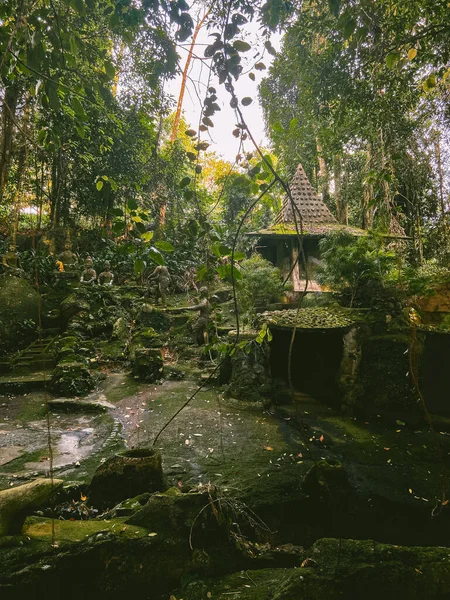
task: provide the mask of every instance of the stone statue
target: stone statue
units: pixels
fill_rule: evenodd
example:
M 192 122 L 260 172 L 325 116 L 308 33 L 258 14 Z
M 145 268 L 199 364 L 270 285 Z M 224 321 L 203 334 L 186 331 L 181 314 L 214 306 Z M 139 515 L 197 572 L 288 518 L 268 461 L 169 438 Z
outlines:
M 2 263 L 3 273 L 6 275 L 13 275 L 19 277 L 23 275 L 23 271 L 20 266 L 20 262 L 18 257 L 16 253 L 16 246 L 10 243 L 8 252 L 2 256 Z
M 71 248 L 71 244 L 69 240 L 66 240 L 64 250 L 58 257 L 58 262 L 61 262 L 63 266 L 63 269 L 60 269 L 58 264 L 59 272 L 70 271 L 76 271 L 78 264 L 78 256 L 73 252 Z
M 91 257 L 87 256 L 85 260 L 85 268 L 81 274 L 80 283 L 86 285 L 92 285 L 96 282 L 97 278 L 97 274 L 93 267 L 93 262 Z
M 105 261 L 105 271 L 104 271 L 99 275 L 98 280 L 100 285 L 108 286 L 112 286 L 114 278 L 114 274 L 111 271 L 111 266 L 109 261 Z
M 209 315 L 211 307 L 208 297 L 208 289 L 205 287 L 201 287 L 199 291 L 200 297 L 200 303 L 197 305 L 191 308 L 191 310 L 199 310 L 199 315 L 197 321 L 193 325 L 193 330 L 196 341 L 199 346 L 204 344 L 206 342 L 206 338 Z
M 171 310 L 173 311 L 194 310 L 198 310 L 199 314 L 198 318 L 192 327 L 195 339 L 195 340 L 199 346 L 203 345 L 206 341 L 207 328 L 211 309 L 211 305 L 208 296 L 208 291 L 207 287 L 201 287 L 199 291 L 200 297 L 200 303 L 196 305 L 187 307 L 182 307 Z
M 170 278 L 169 272 L 167 267 L 159 265 L 155 269 L 148 279 L 149 282 L 154 279 L 157 283 L 156 299 L 156 303 L 158 302 L 158 298 L 161 297 L 162 306 L 166 306 L 167 296 L 167 291 L 169 286 Z

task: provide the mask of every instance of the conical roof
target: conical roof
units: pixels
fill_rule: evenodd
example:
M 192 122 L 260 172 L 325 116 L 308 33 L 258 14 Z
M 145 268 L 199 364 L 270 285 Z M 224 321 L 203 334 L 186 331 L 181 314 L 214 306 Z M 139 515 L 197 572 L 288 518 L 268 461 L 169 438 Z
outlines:
M 337 223 L 337 221 L 325 204 L 319 197 L 310 183 L 304 170 L 300 163 L 290 184 L 292 199 L 296 207 L 297 220 L 299 220 L 298 212 L 300 213 L 304 225 L 312 225 Z M 286 197 L 283 202 L 281 210 L 276 220 L 276 224 L 284 223 L 291 224 L 295 222 L 293 214 L 293 209 L 291 201 Z

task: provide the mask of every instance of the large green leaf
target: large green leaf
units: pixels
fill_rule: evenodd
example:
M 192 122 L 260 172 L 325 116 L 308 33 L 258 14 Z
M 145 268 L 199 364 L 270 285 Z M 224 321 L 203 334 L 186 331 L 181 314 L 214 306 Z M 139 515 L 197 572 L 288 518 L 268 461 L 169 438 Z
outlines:
M 164 240 L 160 240 L 155 242 L 154 246 L 159 250 L 166 252 L 173 252 L 175 249 L 173 245 L 169 242 Z

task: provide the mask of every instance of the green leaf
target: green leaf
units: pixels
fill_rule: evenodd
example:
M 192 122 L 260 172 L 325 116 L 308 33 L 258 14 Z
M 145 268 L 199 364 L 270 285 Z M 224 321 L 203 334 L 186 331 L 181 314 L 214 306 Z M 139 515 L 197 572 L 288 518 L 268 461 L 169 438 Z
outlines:
M 114 233 L 114 234 L 119 235 L 122 233 L 123 233 L 124 227 L 124 222 L 122 221 L 116 221 L 113 226 L 112 229 Z
M 232 281 L 232 273 L 236 281 L 243 279 L 242 278 L 242 274 L 235 266 L 230 264 L 224 265 L 219 265 L 216 270 L 220 278 L 228 281 Z
M 330 10 L 334 15 L 336 17 L 340 16 L 339 15 L 341 0 L 329 0 L 329 6 Z
M 98 180 L 96 183 L 96 189 L 99 191 L 101 191 L 103 187 L 104 183 L 102 180 Z
M 109 61 L 106 61 L 104 64 L 105 69 L 106 73 L 110 79 L 114 79 L 116 72 L 114 65 Z
M 233 47 L 239 52 L 246 52 L 250 50 L 251 49 L 251 45 L 244 41 L 240 40 L 235 40 L 233 43 Z
M 237 261 L 243 260 L 246 258 L 246 254 L 243 252 L 235 252 L 234 255 L 234 260 Z
M 290 122 L 289 125 L 289 130 L 291 133 L 294 132 L 298 124 L 298 119 L 294 117 Z
M 163 256 L 161 254 L 156 248 L 152 247 L 149 252 L 150 257 L 156 264 L 160 265 L 164 265 L 165 263 Z
M 259 71 L 265 70 L 266 69 L 266 65 L 262 62 L 259 62 L 255 64 L 255 69 Z
M 356 28 L 357 23 L 356 23 L 355 19 L 349 17 L 344 26 L 343 35 L 344 33 L 344 38 L 347 39 L 351 37 L 351 36 L 354 32 Z
M 436 85 L 436 78 L 434 74 L 431 74 L 426 80 L 423 85 L 424 92 L 428 92 L 432 90 Z
M 185 135 L 187 135 L 189 137 L 195 137 L 197 135 L 197 131 L 192 129 L 189 129 L 185 131 Z
M 389 69 L 394 69 L 400 57 L 399 53 L 394 52 L 390 52 L 386 57 L 386 63 Z
M 150 242 L 152 239 L 154 235 L 154 233 L 152 232 L 146 232 L 142 234 L 141 237 L 145 242 Z
M 78 13 L 83 14 L 84 14 L 85 8 L 83 0 L 70 0 L 69 3 Z
M 146 265 L 145 261 L 139 258 L 136 258 L 134 262 L 134 273 L 136 277 L 140 277 L 144 272 Z
M 197 279 L 200 281 L 204 280 L 208 272 L 208 267 L 205 265 L 201 265 L 197 270 Z
M 41 130 L 40 130 L 38 134 L 37 139 L 38 144 L 39 144 L 43 143 L 47 136 L 47 129 L 45 128 Z
M 249 73 L 249 78 L 253 81 L 257 80 L 256 79 L 256 77 L 254 73 L 252 72 Z
M 184 177 L 181 181 L 179 185 L 179 186 L 181 189 L 186 187 L 187 186 L 191 183 L 191 178 L 189 177 Z
M 241 102 L 243 106 L 247 106 L 251 104 L 253 101 L 254 100 L 250 97 L 244 97 L 241 101 Z
M 273 56 L 276 56 L 277 53 L 275 49 L 271 43 L 270 40 L 267 40 L 264 45 L 269 54 Z
M 221 256 L 227 256 L 231 255 L 232 249 L 225 245 L 219 245 L 219 251 Z
M 171 252 L 175 251 L 175 249 L 173 245 L 169 242 L 164 240 L 160 240 L 160 241 L 155 242 L 154 246 L 159 250 L 166 252 Z
M 136 201 L 137 200 L 131 199 L 127 201 L 127 206 L 129 210 L 136 210 L 138 209 L 138 205 Z
M 87 117 L 83 107 L 80 101 L 77 97 L 72 97 L 71 102 L 71 106 L 75 113 L 78 117 L 84 120 L 87 120 Z
M 71 53 L 75 56 L 78 54 L 78 47 L 76 39 L 72 36 L 69 39 L 69 45 Z

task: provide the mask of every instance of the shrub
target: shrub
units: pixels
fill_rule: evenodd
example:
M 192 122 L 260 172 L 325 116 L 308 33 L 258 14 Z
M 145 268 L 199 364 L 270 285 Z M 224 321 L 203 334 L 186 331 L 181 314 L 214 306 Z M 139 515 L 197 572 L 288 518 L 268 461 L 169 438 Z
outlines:
M 382 236 L 369 234 L 356 238 L 345 232 L 340 232 L 321 240 L 320 247 L 324 263 L 317 271 L 317 277 L 319 282 L 328 286 L 349 296 L 349 306 L 353 306 L 355 302 L 360 305 L 370 304 L 375 299 L 379 301 L 385 296 L 391 294 L 392 290 L 386 284 L 386 278 L 390 271 L 394 269 L 396 262 L 394 253 L 386 250 Z
M 255 254 L 249 259 L 245 260 L 240 263 L 242 278 L 239 284 L 238 299 L 240 309 L 246 316 L 248 321 L 251 322 L 256 308 L 266 308 L 269 303 L 278 300 L 283 291 L 283 283 L 280 271 L 268 261 L 264 259 L 259 255 Z

